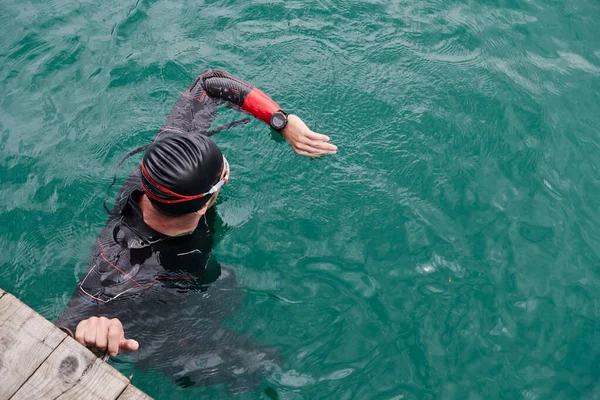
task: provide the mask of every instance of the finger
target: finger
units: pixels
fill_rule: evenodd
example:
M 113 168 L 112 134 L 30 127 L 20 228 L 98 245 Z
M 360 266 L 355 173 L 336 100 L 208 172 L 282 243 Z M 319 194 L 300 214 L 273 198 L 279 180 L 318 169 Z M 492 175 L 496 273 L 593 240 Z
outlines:
M 294 149 L 295 150 L 308 152 L 310 149 L 310 147 L 306 144 L 302 142 L 297 142 L 293 144 L 292 145 L 292 146 Z
M 337 146 L 329 142 L 328 144 L 329 138 L 323 135 L 317 134 L 310 132 L 309 134 L 303 135 L 298 138 L 297 141 L 306 144 L 313 146 L 324 146 L 324 148 L 333 149 L 333 148 L 337 149 Z M 322 139 L 324 136 L 327 140 Z
M 313 140 L 325 141 L 329 141 L 330 139 L 328 136 L 311 131 L 308 131 L 306 135 L 305 136 Z
M 298 154 L 305 156 L 312 157 L 319 156 L 316 154 L 320 152 L 319 151 L 310 147 L 310 146 L 301 143 L 297 143 L 294 147 L 294 151 Z
M 139 346 L 139 343 L 135 340 L 131 339 L 122 339 L 119 344 L 120 351 L 119 349 L 119 353 L 125 352 L 134 351 L 138 350 Z
M 321 157 L 323 156 L 337 154 L 334 152 L 329 152 L 316 151 L 312 152 L 309 152 L 313 158 Z
M 302 144 L 298 144 L 295 148 L 296 153 L 306 156 L 313 157 L 319 157 L 325 155 L 330 153 L 310 146 Z M 335 152 L 334 152 L 330 154 L 335 154 Z
M 312 158 L 317 157 L 317 156 L 306 151 L 299 150 L 295 149 L 296 153 L 300 155 Z
M 337 148 L 333 149 L 329 148 L 325 149 L 318 147 L 314 147 L 310 145 L 304 145 L 304 146 L 301 150 L 305 151 L 317 157 L 320 156 L 332 154 L 336 154 L 337 152 Z
M 313 148 L 321 150 L 328 152 L 333 151 L 333 152 L 337 151 L 337 146 L 333 144 L 321 141 L 313 140 L 308 140 L 310 141 L 303 143 Z
M 85 346 L 84 336 L 85 330 L 87 326 L 87 320 L 83 320 L 78 324 L 76 328 L 75 339 L 76 341 Z
M 98 321 L 98 317 L 92 317 L 88 319 L 88 321 L 86 329 L 84 333 L 84 341 L 86 346 L 91 346 L 95 345 L 96 337 L 96 329 Z
M 112 320 L 109 326 L 108 337 L 108 351 L 110 356 L 116 356 L 119 352 L 119 347 L 120 343 L 124 336 L 124 333 L 120 322 Z
M 315 149 L 301 142 L 294 142 L 293 144 L 291 143 L 293 150 L 298 154 L 312 158 L 321 156 L 326 154 L 321 151 L 322 150 Z
M 96 332 L 96 341 L 95 346 L 99 349 L 104 350 L 107 348 L 108 340 L 109 320 L 104 317 L 100 317 L 97 323 Z

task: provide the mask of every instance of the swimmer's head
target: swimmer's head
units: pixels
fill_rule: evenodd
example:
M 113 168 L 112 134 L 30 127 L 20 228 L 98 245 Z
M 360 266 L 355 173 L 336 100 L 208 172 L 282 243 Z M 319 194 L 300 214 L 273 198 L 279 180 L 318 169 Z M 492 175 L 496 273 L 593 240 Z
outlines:
M 142 188 L 154 207 L 167 214 L 174 215 L 182 215 L 199 211 L 206 205 L 211 206 L 216 198 L 219 188 L 228 178 L 228 166 L 218 146 L 208 137 L 201 135 L 178 135 L 165 138 L 155 142 L 149 147 L 140 166 Z

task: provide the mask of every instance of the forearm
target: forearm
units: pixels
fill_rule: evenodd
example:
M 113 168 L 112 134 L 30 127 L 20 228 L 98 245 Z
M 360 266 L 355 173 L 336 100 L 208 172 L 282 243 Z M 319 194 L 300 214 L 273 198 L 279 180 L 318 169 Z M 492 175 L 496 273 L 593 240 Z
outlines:
M 55 325 L 62 329 L 73 337 L 77 326 L 80 321 L 96 314 L 91 310 L 98 307 L 94 305 L 87 304 L 75 293 L 72 297 L 62 313 L 55 322 Z
M 251 115 L 269 125 L 272 114 L 281 109 L 277 103 L 257 88 L 241 80 L 221 71 L 209 70 L 200 75 L 200 79 L 199 83 L 208 97 L 228 104 L 234 108 Z
M 122 311 L 123 307 L 114 306 L 113 302 L 106 304 L 95 304 L 81 296 L 78 289 L 72 296 L 62 313 L 55 322 L 55 325 L 62 329 L 69 334 L 74 334 L 79 323 L 82 321 L 95 316 L 97 317 L 102 316 L 109 318 L 122 318 Z

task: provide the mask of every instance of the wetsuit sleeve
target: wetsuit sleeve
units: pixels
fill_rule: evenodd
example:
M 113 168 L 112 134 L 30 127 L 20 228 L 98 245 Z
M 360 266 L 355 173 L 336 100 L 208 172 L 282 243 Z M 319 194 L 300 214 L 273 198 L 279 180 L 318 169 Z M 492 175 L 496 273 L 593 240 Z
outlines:
M 109 310 L 103 309 L 106 308 L 84 301 L 76 291 L 72 296 L 69 302 L 61 314 L 55 322 L 54 324 L 71 336 L 74 336 L 77 326 L 81 321 L 94 316 L 98 317 L 103 316 L 110 318 L 115 317 L 114 312 L 112 314 Z
M 169 133 L 182 133 L 191 132 L 205 134 L 208 130 L 214 119 L 219 105 L 225 105 L 236 110 L 249 114 L 268 124 L 273 113 L 281 109 L 281 107 L 260 90 L 247 83 L 224 72 L 215 70 L 207 70 L 199 75 L 185 92 L 181 95 L 170 114 L 165 125 L 161 129 L 159 135 Z
M 61 314 L 54 323 L 65 332 L 73 336 L 76 331 L 77 325 L 82 321 L 91 317 L 97 317 L 118 318 L 124 325 L 129 318 L 127 314 L 131 305 L 124 302 L 120 302 L 116 301 L 100 305 L 92 303 L 81 297 L 78 290 L 72 296 L 69 302 Z

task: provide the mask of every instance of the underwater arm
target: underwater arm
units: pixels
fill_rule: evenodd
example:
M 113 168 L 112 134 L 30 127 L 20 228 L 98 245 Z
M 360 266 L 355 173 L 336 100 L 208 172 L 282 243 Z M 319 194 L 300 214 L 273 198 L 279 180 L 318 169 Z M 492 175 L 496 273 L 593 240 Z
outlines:
M 111 357 L 125 352 L 134 351 L 138 349 L 139 345 L 137 341 L 130 339 L 126 339 L 123 326 L 120 320 L 114 317 L 119 314 L 118 307 L 103 307 L 86 301 L 76 292 L 72 297 L 63 312 L 55 322 L 55 325 L 68 334 L 81 344 L 91 349 L 102 353 L 107 352 Z

